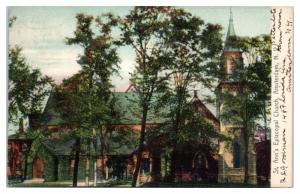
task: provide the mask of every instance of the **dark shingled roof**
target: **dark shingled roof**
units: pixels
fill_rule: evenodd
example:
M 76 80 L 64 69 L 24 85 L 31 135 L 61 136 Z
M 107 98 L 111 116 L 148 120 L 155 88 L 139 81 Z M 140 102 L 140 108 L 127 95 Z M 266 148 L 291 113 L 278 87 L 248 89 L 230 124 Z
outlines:
M 141 122 L 141 118 L 142 112 L 141 108 L 138 103 L 138 94 L 134 92 L 114 92 L 113 94 L 115 98 L 116 102 L 115 108 L 118 113 L 120 113 L 120 117 L 117 124 L 129 125 L 140 124 Z M 63 124 L 64 122 L 60 114 L 56 108 L 54 95 L 52 92 L 49 97 L 41 119 L 41 125 L 53 126 Z M 166 117 L 169 112 L 170 111 L 166 108 L 160 110 L 160 112 L 156 112 L 154 109 L 150 109 L 147 116 L 147 124 L 160 124 L 166 122 Z M 209 116 L 212 115 L 214 116 L 206 107 L 202 102 L 202 105 L 206 109 L 204 116 L 207 117 L 208 115 L 205 113 L 209 112 Z M 157 97 L 156 93 L 153 98 Z
M 27 133 L 19 134 L 21 133 L 16 133 L 8 136 L 8 140 L 21 140 L 28 141 L 32 141 L 32 138 L 29 137 Z
M 123 138 L 127 138 L 116 132 L 115 132 L 111 134 L 111 135 L 107 140 L 106 144 L 108 145 L 107 149 L 105 149 L 104 154 L 109 155 L 128 155 L 132 154 L 136 149 L 137 151 L 137 142 L 135 142 L 129 139 L 129 141 L 121 141 L 116 139 Z M 46 139 L 42 141 L 42 143 L 50 152 L 52 154 L 56 156 L 67 156 L 72 155 L 73 150 L 76 142 L 75 138 L 70 138 L 72 139 Z M 81 146 L 80 151 L 81 149 L 81 153 L 85 153 L 86 154 L 90 152 L 91 155 L 101 155 L 101 142 L 99 136 L 90 141 L 90 144 L 87 143 L 87 140 L 82 140 Z M 90 146 L 90 149 L 87 148 Z
M 141 109 L 138 103 L 138 94 L 134 92 L 113 92 L 116 102 L 116 111 L 120 113 L 120 118 L 118 124 L 123 124 L 127 125 L 134 124 L 140 124 L 141 120 Z M 108 147 L 105 152 L 105 154 L 110 155 L 129 155 L 137 150 L 137 141 L 133 141 L 131 137 L 118 132 L 113 132 L 107 140 L 105 140 Z M 75 144 L 75 138 L 69 139 L 47 139 L 42 142 L 45 147 L 54 155 L 71 155 Z M 44 110 L 41 121 L 42 125 L 59 125 L 64 122 L 60 114 L 56 109 L 54 94 L 52 93 L 49 97 L 48 101 Z M 81 153 L 88 153 L 87 149 L 90 145 L 91 155 L 101 155 L 101 142 L 99 137 L 93 139 L 89 145 L 84 141 L 81 145 Z M 148 114 L 147 123 L 150 124 L 158 124 L 162 123 L 166 121 L 165 115 L 170 112 L 166 109 L 162 110 L 158 113 L 151 109 Z M 209 110 L 201 103 L 202 107 L 201 111 L 205 117 L 211 117 L 215 118 Z M 153 98 L 157 97 L 156 93 Z M 203 112 L 203 107 L 206 108 Z
M 120 113 L 119 124 L 139 124 L 141 121 L 141 117 L 142 113 L 141 109 L 138 104 L 138 97 L 137 93 L 133 92 L 114 92 L 113 95 L 115 96 L 116 102 L 116 106 L 117 112 L 119 112 Z M 56 108 L 54 95 L 52 92 L 49 97 L 42 116 L 41 123 L 42 125 L 46 125 L 50 126 L 55 125 L 59 125 L 64 123 L 63 119 L 60 114 Z M 155 112 L 154 110 L 150 110 L 148 114 L 147 121 L 148 124 L 157 124 L 165 122 L 165 118 L 163 118 L 163 114 L 168 112 L 166 111 L 168 110 L 164 110 L 159 113 Z
M 60 113 L 57 111 L 55 107 L 56 107 L 55 103 L 54 93 L 52 92 L 49 97 L 43 113 L 41 120 L 41 125 L 58 125 L 64 122 L 62 118 L 61 117 Z
M 71 155 L 72 153 L 73 148 L 75 144 L 75 139 L 64 140 L 62 139 L 46 139 L 42 141 L 42 143 L 53 155 L 58 156 L 67 155 Z
M 120 124 L 137 124 L 141 123 L 142 110 L 138 103 L 138 94 L 134 92 L 115 92 L 114 95 L 116 99 L 116 108 L 119 113 L 121 113 L 120 118 Z M 147 123 L 150 124 L 158 124 L 162 123 L 166 121 L 164 115 L 168 113 L 168 110 L 160 110 L 160 113 L 156 112 L 152 109 L 149 110 L 147 117 Z M 156 95 L 154 95 L 154 99 Z

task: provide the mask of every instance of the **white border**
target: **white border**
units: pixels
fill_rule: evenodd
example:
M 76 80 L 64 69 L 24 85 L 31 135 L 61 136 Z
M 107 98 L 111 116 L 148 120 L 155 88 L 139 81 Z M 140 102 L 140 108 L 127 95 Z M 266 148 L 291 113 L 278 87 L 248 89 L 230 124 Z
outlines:
M 120 189 L 100 188 L 96 189 L 82 188 L 67 188 L 63 189 L 57 188 L 6 188 L 6 149 L 6 99 L 7 95 L 6 74 L 6 47 L 6 7 L 9 6 L 90 6 L 122 6 L 145 5 L 163 5 L 186 6 L 294 6 L 295 31 L 294 44 L 295 55 L 294 64 L 294 85 L 299 85 L 300 76 L 300 72 L 299 49 L 299 22 L 298 20 L 300 11 L 299 0 L 245 0 L 211 0 L 207 1 L 195 0 L 116 0 L 48 0 L 0 0 L 0 14 L 1 20 L 0 24 L 1 42 L 0 46 L 1 54 L 0 88 L 1 94 L 0 98 L 1 106 L 0 125 L 1 133 L 0 137 L 1 153 L 0 157 L 2 160 L 0 164 L 0 193 L 23 193 L 41 193 L 45 194 L 50 193 L 82 193 L 86 192 L 93 193 L 108 193 L 124 192 L 149 194 L 155 192 L 163 192 L 182 193 L 186 192 L 193 193 L 227 193 L 248 193 L 265 192 L 278 193 L 295 192 L 299 193 L 299 186 L 300 181 L 299 177 L 300 173 L 299 164 L 299 154 L 300 140 L 297 139 L 300 138 L 298 129 L 300 129 L 299 123 L 300 109 L 300 103 L 296 99 L 300 99 L 299 88 L 294 87 L 294 111 L 295 118 L 294 129 L 294 156 L 294 188 L 284 189 L 263 189 L 255 188 L 247 189 L 243 188 L 237 189 L 220 189 L 216 188 L 186 189 L 183 188 L 173 189 L 153 188 L 149 189 Z
M 284 88 L 285 96 L 285 101 L 284 105 L 288 107 L 284 110 L 286 110 L 285 119 L 281 118 L 283 117 L 282 111 L 281 113 L 280 108 L 282 102 L 278 99 L 282 99 L 282 89 L 281 87 L 282 79 L 285 75 L 287 67 L 283 68 L 283 58 L 287 56 L 288 48 L 288 39 L 292 37 L 291 48 L 293 53 L 293 31 L 289 34 L 286 34 L 285 31 L 288 27 L 287 26 L 287 20 L 293 20 L 293 9 L 290 7 L 273 7 L 274 14 L 271 15 L 274 17 L 274 21 L 272 21 L 272 31 L 271 35 L 272 41 L 272 58 L 272 87 L 271 92 L 272 96 L 271 101 L 271 139 L 271 187 L 291 187 L 293 178 L 292 175 L 292 160 L 293 144 L 292 133 L 293 135 L 292 126 L 293 117 L 292 113 L 293 109 L 292 105 L 293 89 L 290 93 Z M 280 52 L 276 51 L 277 47 L 280 37 L 278 27 L 283 32 L 281 40 L 283 44 Z M 285 158 L 285 162 L 281 161 L 283 160 L 282 155 L 284 143 L 281 139 L 286 138 Z M 282 175 L 283 171 L 282 166 L 286 168 L 284 171 L 286 174 L 285 178 L 285 182 L 281 182 L 283 177 Z M 292 60 L 291 68 L 292 68 L 291 76 L 292 88 L 293 86 L 293 67 L 294 65 Z M 287 79 L 283 82 L 287 88 L 288 83 Z M 277 81 L 275 77 L 276 71 L 276 66 L 277 68 Z M 293 30 L 293 23 L 289 29 Z M 283 132 L 285 129 L 285 137 L 283 137 Z M 278 25 L 279 21 L 281 22 L 280 27 Z M 279 14 L 280 15 L 282 19 L 279 18 Z M 275 87 L 278 88 L 276 92 Z M 276 81 L 278 86 L 276 87 Z M 293 59 L 293 54 L 291 56 Z

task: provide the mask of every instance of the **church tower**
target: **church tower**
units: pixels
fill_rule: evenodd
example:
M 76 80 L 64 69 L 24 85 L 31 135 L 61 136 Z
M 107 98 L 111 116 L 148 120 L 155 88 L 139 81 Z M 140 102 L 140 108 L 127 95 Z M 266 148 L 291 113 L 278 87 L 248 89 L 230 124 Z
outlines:
M 252 138 L 245 139 L 244 133 L 247 129 L 247 133 L 251 126 L 244 126 L 243 122 L 238 122 L 245 112 L 240 104 L 244 95 L 247 91 L 247 87 L 244 83 L 240 74 L 243 69 L 243 62 L 242 53 L 235 44 L 236 36 L 234 28 L 232 11 L 230 9 L 230 16 L 228 29 L 226 37 L 223 55 L 223 75 L 224 73 L 223 79 L 219 84 L 216 90 L 217 100 L 217 113 L 220 123 L 220 132 L 225 138 L 219 142 L 218 180 L 219 183 L 243 183 L 245 176 L 245 163 L 248 163 L 248 184 L 256 184 L 256 159 L 254 149 L 254 143 Z M 248 162 L 245 162 L 245 146 L 248 146 Z M 235 106 L 235 102 L 240 103 L 239 106 Z M 248 137 L 252 137 L 249 133 Z

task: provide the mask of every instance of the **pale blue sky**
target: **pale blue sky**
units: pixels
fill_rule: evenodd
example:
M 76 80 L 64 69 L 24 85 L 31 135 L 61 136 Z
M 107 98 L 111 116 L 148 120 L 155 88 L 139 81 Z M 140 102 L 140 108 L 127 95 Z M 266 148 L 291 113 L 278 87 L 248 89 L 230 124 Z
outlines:
M 40 68 L 43 74 L 46 74 L 54 78 L 57 83 L 79 71 L 80 67 L 76 62 L 80 53 L 82 53 L 82 49 L 77 46 L 69 46 L 64 44 L 64 38 L 72 36 L 76 25 L 76 21 L 75 17 L 76 13 L 83 13 L 97 16 L 103 13 L 110 12 L 122 16 L 128 13 L 131 7 L 8 7 L 8 13 L 9 17 L 13 16 L 17 16 L 17 20 L 9 31 L 9 44 L 13 45 L 17 44 L 23 47 L 23 52 L 30 65 Z M 232 7 L 236 34 L 242 36 L 254 36 L 262 34 L 270 33 L 270 27 L 271 23 L 270 18 L 270 7 Z M 229 16 L 229 7 L 185 7 L 183 8 L 195 15 L 199 16 L 207 22 L 216 23 L 221 24 L 224 28 L 223 32 L 224 38 L 227 31 Z M 123 78 L 113 77 L 113 83 L 118 91 L 124 91 L 128 85 L 129 73 L 133 70 L 134 58 L 134 53 L 127 47 L 123 47 L 119 52 L 122 61 L 120 65 L 121 69 L 120 73 Z

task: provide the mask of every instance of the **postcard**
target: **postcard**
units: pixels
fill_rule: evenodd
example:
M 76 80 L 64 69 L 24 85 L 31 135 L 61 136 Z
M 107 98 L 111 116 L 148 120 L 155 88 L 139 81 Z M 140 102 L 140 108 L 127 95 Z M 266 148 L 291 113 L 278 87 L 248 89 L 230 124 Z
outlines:
M 188 6 L 184 7 L 168 6 L 132 6 L 124 7 L 78 6 L 74 7 L 60 6 L 8 6 L 7 11 L 8 50 L 7 57 L 8 76 L 7 123 L 7 187 L 81 187 L 88 188 L 119 187 L 158 188 L 171 187 L 221 188 L 234 187 L 293 187 L 293 86 L 294 30 L 293 7 L 252 6 L 214 7 Z

